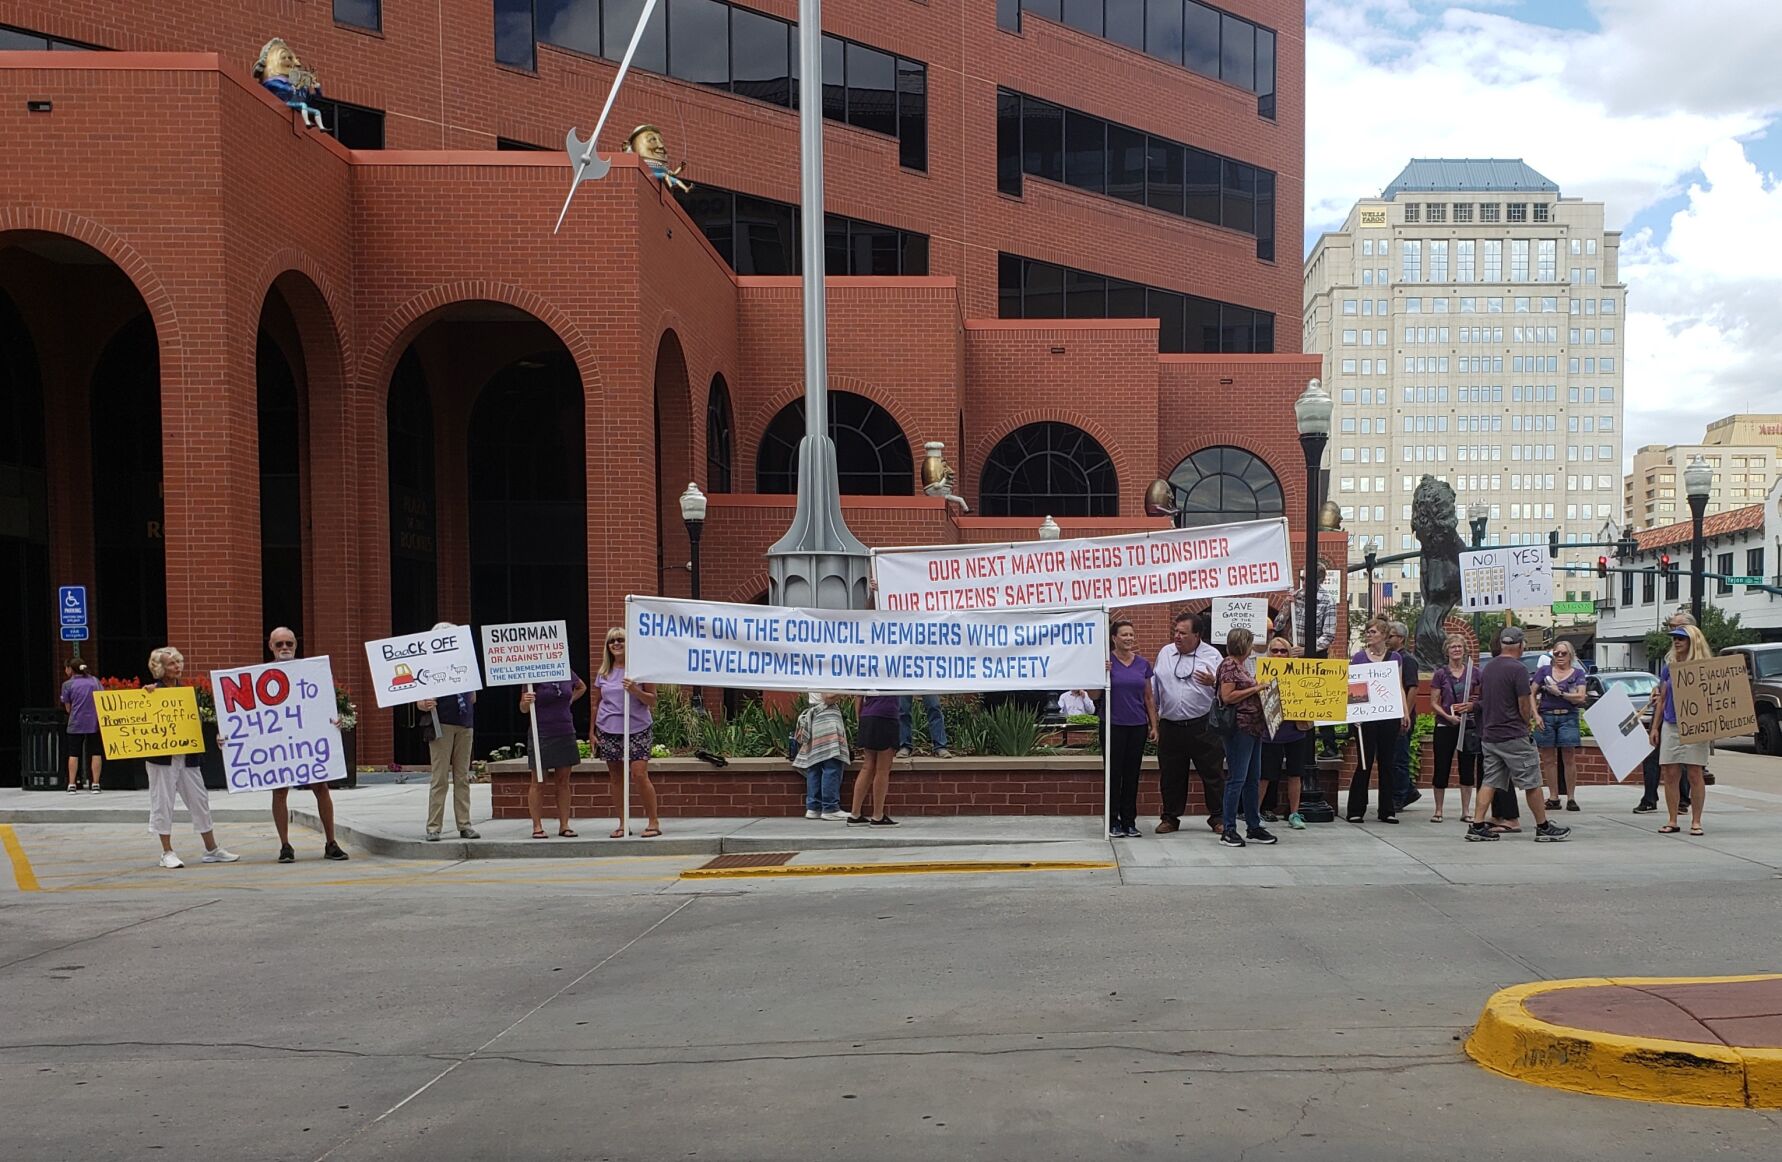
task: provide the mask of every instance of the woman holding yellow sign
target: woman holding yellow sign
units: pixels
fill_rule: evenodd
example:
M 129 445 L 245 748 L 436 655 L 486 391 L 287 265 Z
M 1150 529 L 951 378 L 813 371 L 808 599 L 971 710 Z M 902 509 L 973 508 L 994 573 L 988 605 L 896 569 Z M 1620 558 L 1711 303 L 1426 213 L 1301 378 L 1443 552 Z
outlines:
M 221 847 L 213 833 L 208 797 L 200 768 L 191 753 L 145 759 L 150 795 L 150 825 L 163 847 L 159 865 L 169 870 L 185 866 L 172 846 L 171 835 L 176 795 L 185 802 L 194 829 L 206 845 L 203 863 L 233 863 L 241 857 Z M 150 673 L 157 681 L 144 687 L 145 691 L 183 686 L 184 657 L 178 650 L 168 646 L 153 650 L 148 661 Z

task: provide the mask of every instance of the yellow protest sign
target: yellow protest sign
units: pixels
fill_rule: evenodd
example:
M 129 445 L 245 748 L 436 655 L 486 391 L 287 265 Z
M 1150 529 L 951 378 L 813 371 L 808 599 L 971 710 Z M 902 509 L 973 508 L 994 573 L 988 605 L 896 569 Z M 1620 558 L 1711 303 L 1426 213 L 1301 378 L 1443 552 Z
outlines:
M 94 700 L 107 759 L 157 758 L 183 753 L 202 752 L 204 748 L 195 687 L 183 686 L 152 690 L 120 689 L 94 692 Z
M 1344 721 L 1347 709 L 1349 664 L 1346 658 L 1320 659 L 1262 656 L 1257 660 L 1257 681 L 1265 684 L 1271 680 L 1278 680 L 1284 718 L 1296 721 Z

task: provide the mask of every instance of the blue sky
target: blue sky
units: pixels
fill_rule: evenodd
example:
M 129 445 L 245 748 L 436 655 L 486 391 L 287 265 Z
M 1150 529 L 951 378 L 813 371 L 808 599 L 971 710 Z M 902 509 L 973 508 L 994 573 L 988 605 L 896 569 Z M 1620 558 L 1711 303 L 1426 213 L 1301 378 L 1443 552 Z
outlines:
M 1782 193 L 1774 175 L 1782 169 L 1782 69 L 1775 60 L 1782 38 L 1781 0 L 1307 0 L 1307 245 L 1340 222 L 1357 197 L 1373 196 L 1414 156 L 1519 156 L 1574 196 L 1605 203 L 1609 229 L 1622 229 L 1621 275 L 1628 288 L 1625 448 L 1697 440 L 1708 421 L 1777 396 L 1774 369 L 1782 361 Z

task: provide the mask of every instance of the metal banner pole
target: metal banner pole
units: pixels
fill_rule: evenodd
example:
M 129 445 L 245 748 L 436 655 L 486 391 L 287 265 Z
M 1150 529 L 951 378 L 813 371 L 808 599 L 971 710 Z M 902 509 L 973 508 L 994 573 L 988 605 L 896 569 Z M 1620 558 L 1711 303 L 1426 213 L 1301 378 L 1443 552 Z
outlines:
M 1103 710 L 1104 792 L 1104 833 L 1111 831 L 1111 698 L 1112 688 L 1111 681 L 1104 686 Z
M 630 768 L 629 743 L 630 733 L 629 692 L 623 688 L 623 678 L 621 684 L 622 710 L 622 737 L 620 746 L 623 771 L 623 783 L 622 801 L 620 805 L 620 828 L 629 837 Z M 628 679 L 628 655 L 625 674 Z
M 535 700 L 528 716 L 530 721 L 530 737 L 535 775 L 535 780 L 541 784 L 544 780 L 544 770 L 540 746 L 537 719 L 537 705 Z M 524 692 L 535 694 L 535 686 L 531 683 L 525 683 Z
M 611 163 L 599 158 L 596 151 L 599 135 L 604 127 L 658 0 L 646 0 L 641 14 L 620 64 L 593 132 L 586 143 L 581 142 L 573 127 L 568 131 L 566 148 L 576 167 L 570 190 L 553 231 L 554 235 L 559 231 L 576 190 L 584 180 L 600 180 L 610 171 Z

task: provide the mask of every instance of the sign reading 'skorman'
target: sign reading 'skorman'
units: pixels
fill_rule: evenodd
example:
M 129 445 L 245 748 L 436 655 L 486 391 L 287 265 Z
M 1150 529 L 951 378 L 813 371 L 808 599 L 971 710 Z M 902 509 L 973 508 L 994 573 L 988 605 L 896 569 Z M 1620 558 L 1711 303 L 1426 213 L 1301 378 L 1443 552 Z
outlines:
M 228 792 L 237 793 L 307 785 L 347 778 L 340 731 L 335 722 L 338 712 L 330 661 L 327 656 L 212 671 L 211 678 L 216 707 L 219 745 L 223 755 Z
M 930 612 L 1141 605 L 1290 590 L 1293 586 L 1285 519 L 1268 520 L 1092 538 L 983 545 L 955 545 L 874 550 L 873 560 L 880 609 L 888 611 Z
M 535 683 L 570 681 L 572 677 L 566 623 L 562 620 L 482 626 L 481 631 L 485 684 L 489 687 Z
M 462 626 L 448 626 L 438 629 L 365 643 L 377 706 L 384 708 L 474 691 L 482 688 L 471 628 Z
M 1100 688 L 1106 684 L 1105 615 L 1099 610 L 1039 611 L 974 611 L 929 614 L 801 609 L 633 596 L 627 600 L 628 676 L 639 680 L 729 688 L 901 693 Z

